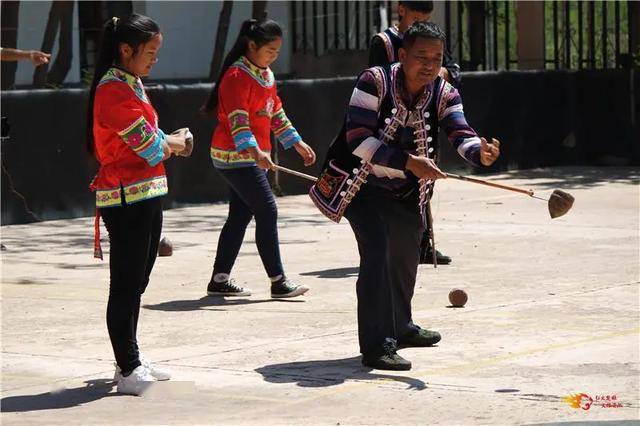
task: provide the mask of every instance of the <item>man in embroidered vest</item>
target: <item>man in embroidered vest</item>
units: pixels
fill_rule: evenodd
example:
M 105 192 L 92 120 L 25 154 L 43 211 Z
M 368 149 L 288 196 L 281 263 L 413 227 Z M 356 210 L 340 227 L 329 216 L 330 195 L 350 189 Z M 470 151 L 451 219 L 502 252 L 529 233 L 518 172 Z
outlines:
M 432 145 L 438 126 L 442 126 L 452 144 L 464 159 L 476 166 L 492 164 L 499 157 L 499 142 L 488 143 L 467 124 L 459 92 L 439 75 L 445 48 L 445 34 L 436 24 L 419 21 L 407 29 L 399 53 L 400 62 L 387 67 L 375 67 L 365 70 L 359 77 L 349 103 L 344 128 L 330 147 L 324 171 L 310 191 L 311 198 L 323 213 L 338 222 L 343 214 L 348 219 L 356 238 L 361 259 L 357 285 L 359 341 L 363 364 L 373 368 L 391 370 L 409 370 L 412 364 L 397 354 L 397 348 L 432 346 L 442 338 L 438 332 L 423 329 L 413 323 L 411 309 L 419 257 L 419 246 L 425 222 L 425 209 L 434 179 L 446 177 L 430 157 L 433 153 Z
M 403 35 L 409 26 L 418 21 L 430 21 L 433 10 L 433 1 L 399 1 L 398 6 L 399 21 L 397 26 L 390 27 L 372 38 L 369 53 L 369 66 L 387 66 L 398 61 L 398 52 L 402 44 Z M 461 84 L 460 67 L 454 60 L 449 51 L 445 46 L 443 64 L 438 74 L 458 90 Z M 427 215 L 427 228 L 423 234 L 420 251 L 420 263 L 433 263 L 434 255 L 429 236 L 432 231 L 431 215 Z M 435 257 L 437 264 L 451 264 L 451 257 L 447 256 L 436 250 Z M 436 136 L 434 146 L 434 152 L 439 153 Z M 435 156 L 437 164 L 439 159 Z

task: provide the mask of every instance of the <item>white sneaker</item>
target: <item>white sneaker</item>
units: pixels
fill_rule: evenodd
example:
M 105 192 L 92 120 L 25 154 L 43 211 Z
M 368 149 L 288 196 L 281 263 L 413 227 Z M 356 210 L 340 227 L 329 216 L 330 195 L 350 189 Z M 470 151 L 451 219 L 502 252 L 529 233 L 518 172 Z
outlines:
M 144 367 L 148 370 L 152 377 L 159 381 L 163 381 L 171 379 L 171 374 L 169 371 L 155 365 L 140 355 L 139 357 L 140 361 Z
M 171 379 L 171 373 L 167 370 L 160 368 L 149 361 L 143 357 L 141 353 L 139 353 L 139 359 L 142 365 L 148 370 L 150 374 L 154 379 L 159 381 L 163 381 Z M 115 369 L 114 378 L 113 380 L 117 382 L 122 376 L 120 367 L 114 362 Z
M 114 382 L 117 382 L 122 378 L 121 369 L 118 365 L 117 362 L 114 362 L 115 371 L 113 379 Z
M 121 376 L 118 381 L 117 388 L 117 393 L 140 396 L 143 392 L 147 390 L 155 380 L 144 366 L 140 365 L 133 370 L 128 376 Z

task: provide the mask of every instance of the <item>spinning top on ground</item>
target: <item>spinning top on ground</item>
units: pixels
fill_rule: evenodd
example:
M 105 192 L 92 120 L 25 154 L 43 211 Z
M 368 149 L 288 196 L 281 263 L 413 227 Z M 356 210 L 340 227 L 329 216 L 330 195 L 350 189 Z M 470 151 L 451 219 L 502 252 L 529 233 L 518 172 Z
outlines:
M 158 251 L 158 256 L 172 256 L 173 250 L 173 245 L 170 240 L 166 237 L 163 237 L 160 242 L 159 244 Z
M 450 291 L 449 296 L 449 300 L 451 304 L 451 306 L 456 307 L 464 307 L 468 299 L 468 297 L 465 291 L 461 289 L 454 289 Z

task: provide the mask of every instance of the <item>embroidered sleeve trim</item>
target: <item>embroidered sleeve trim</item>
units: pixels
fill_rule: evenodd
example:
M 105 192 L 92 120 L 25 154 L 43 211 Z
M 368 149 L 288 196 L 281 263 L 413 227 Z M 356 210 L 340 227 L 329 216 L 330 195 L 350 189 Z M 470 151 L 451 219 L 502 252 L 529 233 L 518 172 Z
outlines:
M 256 139 L 251 131 L 248 112 L 244 110 L 233 110 L 228 116 L 228 120 L 230 127 L 231 135 L 237 151 L 245 150 L 249 148 L 258 146 Z
M 271 123 L 271 127 L 276 138 L 283 147 L 283 148 L 288 149 L 301 141 L 302 139 L 286 115 L 283 109 L 281 108 L 272 116 Z
M 157 165 L 162 159 L 163 155 L 162 144 L 164 140 L 164 134 L 156 129 L 150 124 L 146 120 L 143 115 L 125 129 L 117 133 L 128 146 L 138 155 L 143 158 L 152 166 Z

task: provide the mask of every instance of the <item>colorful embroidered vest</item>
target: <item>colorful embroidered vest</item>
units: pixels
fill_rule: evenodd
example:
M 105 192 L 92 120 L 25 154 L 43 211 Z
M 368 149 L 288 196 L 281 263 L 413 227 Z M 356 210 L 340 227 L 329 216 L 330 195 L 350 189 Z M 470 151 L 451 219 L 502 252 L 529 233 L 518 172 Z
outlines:
M 401 98 L 399 74 L 400 64 L 396 63 L 388 67 L 374 67 L 369 69 L 374 75 L 379 94 L 378 139 L 386 144 L 393 145 L 414 155 L 433 158 L 436 152 L 438 127 L 437 96 L 443 79 L 437 78 L 435 82 L 429 85 L 411 109 L 407 108 Z M 309 193 L 311 199 L 324 215 L 334 222 L 340 222 L 345 210 L 364 184 L 384 186 L 384 178 L 379 177 L 377 172 L 380 167 L 363 160 L 351 153 L 346 140 L 346 123 L 329 148 L 323 169 L 317 183 L 313 185 Z M 429 200 L 432 193 L 432 182 L 424 179 L 419 180 L 412 175 L 406 175 L 406 187 L 413 185 L 419 189 L 419 205 L 424 217 L 426 204 Z
M 394 27 L 390 27 L 376 35 L 382 40 L 385 46 L 386 51 L 389 64 L 392 64 L 398 61 L 397 53 L 402 45 L 403 35 L 399 31 L 397 27 L 393 26 Z

